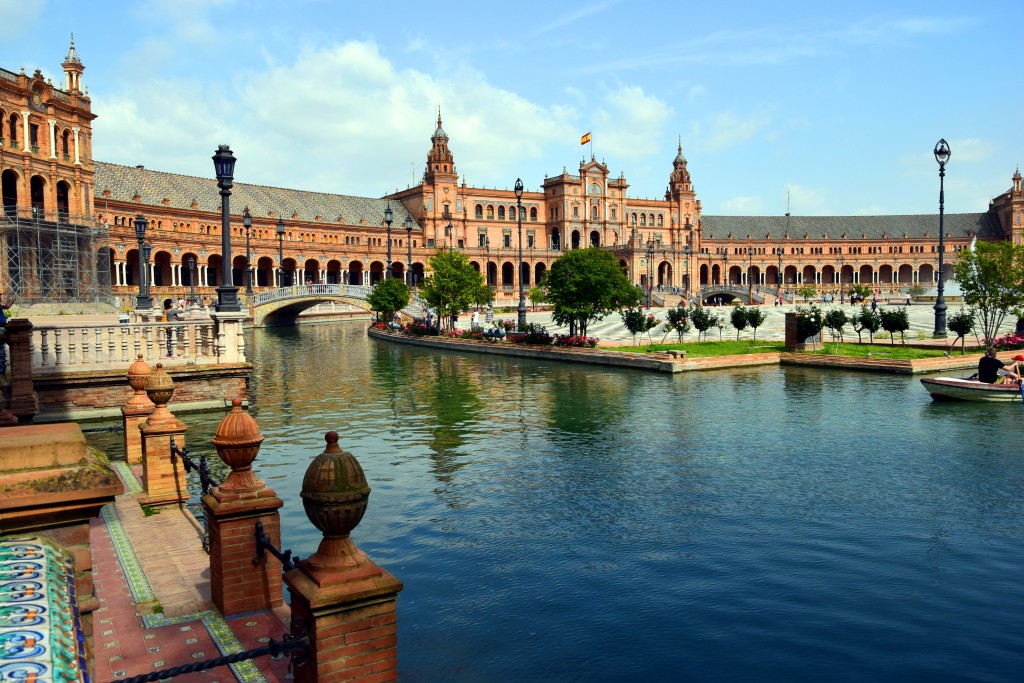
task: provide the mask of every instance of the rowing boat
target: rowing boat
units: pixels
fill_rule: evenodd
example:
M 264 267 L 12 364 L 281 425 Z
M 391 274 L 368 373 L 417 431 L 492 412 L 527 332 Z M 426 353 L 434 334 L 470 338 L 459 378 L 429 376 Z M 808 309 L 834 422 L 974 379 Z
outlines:
M 922 378 L 921 382 L 929 392 L 934 400 L 1002 401 L 1022 401 L 1022 389 L 1015 384 L 988 384 L 972 378 L 942 377 Z

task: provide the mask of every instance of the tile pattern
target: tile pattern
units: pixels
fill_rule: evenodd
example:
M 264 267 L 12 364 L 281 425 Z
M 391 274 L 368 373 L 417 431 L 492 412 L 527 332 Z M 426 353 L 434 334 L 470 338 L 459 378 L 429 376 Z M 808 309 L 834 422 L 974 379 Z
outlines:
M 89 683 L 84 636 L 78 611 L 72 559 L 45 539 L 32 536 L 0 538 L 0 680 L 27 680 Z

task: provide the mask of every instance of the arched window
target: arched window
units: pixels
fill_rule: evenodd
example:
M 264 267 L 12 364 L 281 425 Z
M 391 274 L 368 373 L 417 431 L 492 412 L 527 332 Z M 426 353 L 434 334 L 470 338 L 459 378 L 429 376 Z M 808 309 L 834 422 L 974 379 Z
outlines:
M 641 213 L 639 217 L 640 221 L 640 225 L 642 226 L 646 226 L 646 215 Z
M 13 148 L 17 143 L 18 139 L 18 135 L 19 121 L 17 115 L 12 114 L 9 119 L 8 123 L 9 123 L 8 139 L 11 147 Z
M 498 219 L 501 220 L 505 220 L 506 216 L 505 206 L 499 206 L 498 209 Z
M 657 216 L 657 226 L 662 228 L 663 224 L 663 217 L 660 213 Z
M 508 219 L 511 220 L 516 220 L 516 207 L 512 206 L 510 206 L 508 212 Z
M 655 224 L 655 218 L 654 214 L 650 214 L 649 219 L 649 224 L 652 226 L 656 225 Z
M 494 216 L 495 212 L 494 210 L 494 206 L 488 204 L 487 209 L 487 220 L 494 220 Z
M 475 207 L 475 218 L 478 219 L 483 219 L 483 209 L 482 205 L 478 204 Z
M 530 209 L 530 221 L 535 222 L 537 221 L 537 210 L 535 207 Z
M 599 216 L 599 212 L 598 207 L 597 205 L 593 205 L 592 208 L 592 220 L 598 220 Z
M 631 213 L 631 224 L 634 226 L 638 225 L 637 224 L 637 214 L 633 213 L 632 215 Z

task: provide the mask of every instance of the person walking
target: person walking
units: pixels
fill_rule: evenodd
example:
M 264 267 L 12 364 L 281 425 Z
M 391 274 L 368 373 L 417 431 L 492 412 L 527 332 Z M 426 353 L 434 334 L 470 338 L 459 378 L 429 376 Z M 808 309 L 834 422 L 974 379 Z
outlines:
M 474 309 L 471 316 L 471 325 L 470 329 L 473 330 L 479 326 L 479 313 L 478 309 Z

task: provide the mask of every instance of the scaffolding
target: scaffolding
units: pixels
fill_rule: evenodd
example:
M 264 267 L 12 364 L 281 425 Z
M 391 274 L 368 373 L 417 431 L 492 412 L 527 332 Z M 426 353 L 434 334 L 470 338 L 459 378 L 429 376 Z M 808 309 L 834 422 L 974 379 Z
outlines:
M 85 303 L 113 304 L 109 236 L 105 225 L 97 226 L 72 223 L 66 213 L 44 213 L 35 207 L 28 215 L 10 206 L 5 208 L 0 228 L 0 292 L 17 294 L 19 305 Z

